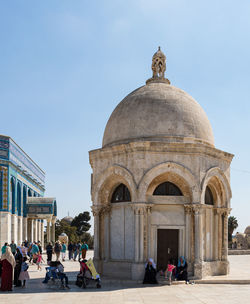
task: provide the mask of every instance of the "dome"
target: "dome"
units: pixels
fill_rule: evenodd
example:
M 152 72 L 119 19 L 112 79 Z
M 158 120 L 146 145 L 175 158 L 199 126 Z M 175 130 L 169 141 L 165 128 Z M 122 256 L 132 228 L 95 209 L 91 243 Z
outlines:
M 73 218 L 69 216 L 67 216 L 61 219 L 63 220 L 60 221 L 63 221 L 69 224 L 70 225 L 73 220 Z
M 244 232 L 244 234 L 250 234 L 250 226 L 247 226 Z
M 106 126 L 103 138 L 103 147 L 138 141 L 188 142 L 194 143 L 199 142 L 214 145 L 214 141 L 212 129 L 208 119 L 202 107 L 188 94 L 182 90 L 171 85 L 167 79 L 151 78 L 145 85 L 137 89 L 124 98 L 115 109 L 111 115 Z

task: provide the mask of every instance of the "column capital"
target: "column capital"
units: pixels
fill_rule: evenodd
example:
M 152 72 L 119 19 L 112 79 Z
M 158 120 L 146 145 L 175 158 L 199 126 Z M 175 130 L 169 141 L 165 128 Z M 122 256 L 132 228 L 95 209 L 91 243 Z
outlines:
M 93 215 L 94 216 L 99 216 L 100 212 L 101 212 L 102 206 L 100 205 L 92 205 L 91 207 Z
M 195 205 L 197 204 L 193 204 L 192 206 L 192 210 L 195 215 L 201 214 L 203 211 L 202 205 L 200 204 Z
M 190 204 L 188 205 L 184 205 L 184 209 L 186 214 L 191 214 L 193 210 L 192 205 Z
M 227 216 L 229 215 L 232 209 L 231 208 L 227 208 L 217 207 L 218 208 L 214 208 L 214 210 L 215 214 Z
M 134 214 L 139 215 L 143 215 L 147 213 L 150 213 L 151 211 L 151 207 L 152 209 L 153 204 L 143 203 L 137 202 L 139 203 L 130 203 L 131 208 L 134 210 Z
M 102 206 L 99 212 L 102 214 L 106 214 L 110 213 L 110 212 L 112 208 L 111 204 L 106 204 Z

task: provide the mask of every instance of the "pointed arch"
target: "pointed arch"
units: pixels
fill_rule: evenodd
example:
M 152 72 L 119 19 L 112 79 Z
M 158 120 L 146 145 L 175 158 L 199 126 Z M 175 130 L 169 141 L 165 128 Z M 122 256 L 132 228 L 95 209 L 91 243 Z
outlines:
M 216 200 L 215 205 L 222 207 L 226 207 L 230 208 L 230 200 L 232 196 L 232 194 L 230 184 L 227 178 L 222 170 L 218 167 L 213 167 L 208 170 L 205 175 L 202 181 L 201 186 L 202 190 L 201 195 L 201 203 L 205 204 L 205 195 L 208 184 L 214 196 L 215 195 L 216 196 Z
M 139 184 L 138 195 L 141 201 L 146 201 L 146 195 L 152 195 L 153 191 L 157 185 L 163 182 L 168 181 L 174 184 L 179 187 L 184 196 L 187 196 L 191 202 L 200 202 L 200 191 L 199 182 L 195 177 L 190 170 L 185 167 L 184 166 L 174 162 L 165 162 L 157 165 L 148 170 L 144 175 L 141 180 Z
M 103 203 L 109 203 L 111 199 L 111 196 L 117 186 L 122 183 L 127 187 L 130 193 L 132 201 L 135 201 L 137 196 L 137 189 L 135 181 L 133 176 L 131 172 L 127 169 L 121 166 L 117 165 L 112 165 L 104 171 L 98 176 L 96 181 L 92 187 L 92 200 L 94 204 Z

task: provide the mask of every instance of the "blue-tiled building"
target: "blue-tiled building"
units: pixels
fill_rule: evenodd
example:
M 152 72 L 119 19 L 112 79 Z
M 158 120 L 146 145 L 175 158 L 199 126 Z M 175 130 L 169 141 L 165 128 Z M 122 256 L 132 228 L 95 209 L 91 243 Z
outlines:
M 43 223 L 45 218 L 50 226 L 50 221 L 55 222 L 56 212 L 56 202 L 54 198 L 48 198 L 38 199 L 44 197 L 45 187 L 45 173 L 9 136 L 0 135 L 0 247 L 5 242 L 11 242 L 11 240 L 18 244 L 27 239 L 31 241 L 36 240 L 43 242 Z M 43 204 L 44 204 L 44 211 L 40 212 L 42 208 L 35 209 Z M 29 207 L 31 203 L 31 197 L 33 209 Z M 48 204 L 49 208 L 45 208 Z M 34 214 L 34 210 L 38 213 Z

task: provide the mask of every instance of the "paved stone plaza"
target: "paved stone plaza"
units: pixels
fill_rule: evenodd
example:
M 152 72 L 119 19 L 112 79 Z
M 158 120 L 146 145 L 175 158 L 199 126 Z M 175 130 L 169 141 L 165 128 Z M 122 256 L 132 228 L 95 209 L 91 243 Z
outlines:
M 16 288 L 14 292 L 4 293 L 0 293 L 0 304 L 25 303 L 34 303 L 38 304 L 43 303 L 74 303 L 78 302 L 104 304 L 118 304 L 122 303 L 127 304 L 133 303 L 134 304 L 145 303 L 143 304 L 162 303 L 190 303 L 194 304 L 199 303 L 236 303 L 240 300 L 243 303 L 250 303 L 250 285 L 234 284 L 206 284 L 184 285 L 186 284 L 167 286 L 145 286 L 127 281 L 122 283 L 121 281 L 112 282 L 102 279 L 102 289 L 89 288 L 84 290 L 79 288 L 73 284 L 70 284 L 71 289 L 66 291 L 49 289 L 47 285 L 42 284 L 42 279 L 45 274 L 44 265 L 42 271 L 37 271 L 35 266 L 30 266 L 29 272 L 31 280 L 27 282 L 27 287 L 24 289 Z M 244 279 L 246 280 L 250 278 L 250 256 L 229 256 L 231 267 L 231 274 L 227 279 Z M 79 268 L 78 262 L 65 262 L 65 272 L 67 272 L 71 282 Z M 87 258 L 92 257 L 93 253 L 89 251 Z M 217 281 L 224 276 L 216 277 Z

